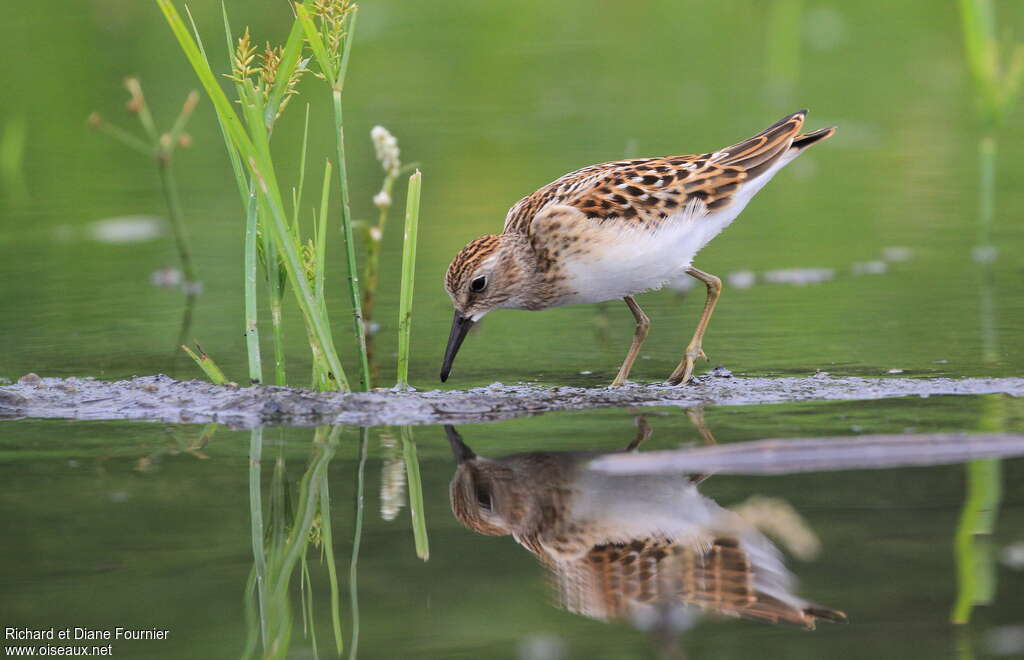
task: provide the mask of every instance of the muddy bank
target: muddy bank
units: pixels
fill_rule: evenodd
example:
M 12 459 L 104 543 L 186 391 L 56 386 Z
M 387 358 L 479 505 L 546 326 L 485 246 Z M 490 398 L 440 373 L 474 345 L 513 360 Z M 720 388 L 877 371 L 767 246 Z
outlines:
M 804 377 L 764 378 L 702 376 L 690 385 L 678 387 L 656 384 L 591 389 L 571 387 L 507 386 L 497 385 L 461 391 L 338 393 L 320 393 L 302 389 L 269 386 L 236 388 L 195 381 L 177 381 L 162 374 L 115 382 L 75 378 L 23 378 L 18 384 L 0 387 L 0 418 L 62 418 L 86 420 L 147 420 L 168 422 L 221 423 L 238 429 L 267 424 L 308 425 L 339 423 L 354 425 L 384 425 L 488 422 L 552 411 L 611 407 L 648 406 L 742 405 L 817 400 L 849 400 L 917 396 L 1003 393 L 1024 397 L 1024 378 L 947 379 Z

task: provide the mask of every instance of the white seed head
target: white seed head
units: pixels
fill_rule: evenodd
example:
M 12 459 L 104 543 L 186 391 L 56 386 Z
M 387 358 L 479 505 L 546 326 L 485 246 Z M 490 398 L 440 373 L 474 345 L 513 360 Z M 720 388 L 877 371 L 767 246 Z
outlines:
M 391 200 L 390 196 L 387 192 L 382 190 L 376 194 L 373 198 L 373 202 L 376 207 L 380 209 L 387 208 L 391 207 Z
M 385 172 L 391 175 L 396 175 L 400 167 L 400 152 L 396 138 L 385 128 L 378 125 L 371 130 L 371 139 L 374 145 L 377 158 Z

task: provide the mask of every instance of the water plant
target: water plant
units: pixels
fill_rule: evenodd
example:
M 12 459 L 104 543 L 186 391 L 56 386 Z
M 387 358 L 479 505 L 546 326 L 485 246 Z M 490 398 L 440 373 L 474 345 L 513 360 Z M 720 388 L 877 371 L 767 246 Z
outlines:
M 997 156 L 998 151 L 997 132 L 1002 127 L 1018 96 L 1024 75 L 1024 43 L 1011 43 L 1005 61 L 1001 52 L 1004 48 L 998 37 L 994 6 L 991 0 L 959 0 L 960 14 L 965 56 L 971 77 L 980 133 L 978 145 L 978 213 L 976 242 L 973 253 L 974 260 L 980 264 L 979 307 L 983 361 L 992 364 L 999 360 L 991 263 L 997 255 L 992 238 L 995 211 Z M 989 604 L 994 598 L 995 587 L 993 550 L 991 540 L 1001 499 L 1002 479 L 1001 462 L 997 459 L 971 461 L 966 466 L 966 496 L 954 542 L 954 555 L 957 567 L 958 596 L 950 617 L 953 623 L 968 624 L 975 606 Z M 1005 430 L 1004 402 L 997 398 L 987 397 L 982 423 L 986 430 Z
M 408 379 L 411 333 L 413 292 L 414 283 L 420 200 L 422 177 L 418 170 L 409 177 L 405 223 L 399 313 L 399 331 L 397 381 L 398 389 L 409 389 Z
M 364 235 L 366 246 L 366 256 L 362 305 L 366 332 L 367 355 L 373 381 L 379 381 L 379 370 L 375 360 L 374 338 L 375 330 L 374 311 L 376 295 L 379 284 L 379 264 L 381 247 L 390 209 L 392 205 L 392 189 L 401 169 L 400 151 L 396 137 L 382 126 L 374 126 L 370 135 L 375 151 L 376 157 L 384 172 L 384 176 L 380 190 L 373 198 L 373 204 L 378 212 L 376 224 L 366 223 Z
M 966 59 L 971 77 L 980 130 L 979 147 L 979 215 L 976 258 L 983 261 L 992 256 L 991 235 L 995 203 L 996 160 L 998 148 L 996 134 L 1005 121 L 1019 94 L 1024 74 L 1024 43 L 1012 43 L 1005 61 L 1001 52 L 1004 48 L 997 35 L 997 24 L 992 0 L 959 0 L 960 13 Z
M 333 543 L 329 485 L 327 470 L 337 448 L 342 427 L 319 427 L 315 430 L 311 459 L 301 480 L 293 503 L 286 475 L 282 446 L 275 462 L 270 487 L 268 516 L 264 517 L 261 471 L 263 451 L 263 429 L 254 429 L 251 436 L 249 478 L 251 531 L 254 563 L 247 585 L 247 614 L 249 633 L 243 657 L 253 657 L 261 645 L 260 657 L 283 658 L 288 656 L 292 632 L 291 580 L 297 569 L 301 595 L 300 606 L 305 634 L 312 644 L 314 657 L 318 657 L 311 580 L 308 557 L 311 548 L 318 549 L 328 574 L 331 608 L 331 625 L 334 641 L 334 655 L 339 658 L 345 648 L 341 626 L 340 593 Z
M 188 94 L 172 126 L 166 131 L 159 131 L 147 102 L 138 78 L 130 77 L 123 82 L 130 96 L 125 107 L 137 117 L 146 137 L 141 138 L 128 131 L 108 122 L 99 113 L 93 112 L 87 120 L 89 126 L 107 135 L 136 152 L 151 159 L 155 162 L 167 208 L 184 277 L 183 287 L 187 295 L 194 297 L 202 289 L 194 266 L 191 248 L 177 185 L 172 166 L 176 149 L 189 147 L 192 141 L 185 129 L 199 100 L 198 92 L 192 91 Z
M 332 337 L 325 292 L 332 172 L 337 174 L 340 224 L 347 269 L 347 282 L 359 370 L 357 389 L 366 390 L 372 385 L 364 303 L 372 310 L 372 296 L 379 278 L 379 239 L 367 240 L 367 277 L 373 284 L 366 298 L 362 295 L 350 207 L 342 100 L 358 6 L 349 0 L 305 0 L 293 3 L 294 19 L 285 45 L 258 48 L 247 29 L 235 40 L 225 10 L 223 20 L 231 58 L 229 78 L 235 85 L 235 104 L 228 99 L 212 69 L 194 22 L 190 33 L 171 0 L 156 0 L 173 32 L 215 108 L 245 212 L 245 331 L 250 383 L 263 383 L 258 314 L 258 266 L 262 270 L 273 330 L 275 384 L 287 385 L 283 332 L 283 305 L 289 285 L 302 316 L 312 356 L 312 385 L 316 390 L 351 390 Z M 270 150 L 275 126 L 307 73 L 327 84 L 333 111 L 334 161 L 326 160 L 318 210 L 314 209 L 312 237 L 304 239 L 300 221 L 309 135 L 309 109 L 307 105 L 296 184 L 291 189 L 291 208 L 285 209 L 281 168 Z M 405 322 L 400 324 L 400 384 L 407 385 L 411 281 L 403 281 L 402 292 L 407 295 Z M 377 229 L 383 231 L 392 184 L 401 170 L 396 145 L 385 163 L 387 206 L 381 206 L 381 194 L 375 199 L 380 213 Z M 414 259 L 415 249 L 407 247 L 406 252 Z

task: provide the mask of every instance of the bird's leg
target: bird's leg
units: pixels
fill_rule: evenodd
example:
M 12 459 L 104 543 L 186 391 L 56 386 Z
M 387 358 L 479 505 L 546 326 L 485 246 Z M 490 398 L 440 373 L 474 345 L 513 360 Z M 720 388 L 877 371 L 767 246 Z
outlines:
M 634 336 L 631 347 L 614 380 L 610 386 L 621 386 L 626 380 L 638 354 L 641 346 L 648 333 L 650 323 L 649 319 L 631 296 L 626 296 L 624 300 L 628 306 L 636 321 L 636 327 Z
M 705 422 L 703 406 L 698 406 L 685 409 L 686 414 L 690 421 L 696 428 L 700 434 L 706 446 L 718 445 L 710 429 Z M 710 474 L 702 473 L 690 475 L 690 481 L 696 485 L 701 483 L 711 476 Z
M 718 445 L 710 429 L 706 423 L 704 417 L 704 410 L 702 405 L 690 408 L 686 408 L 685 412 L 688 418 L 700 434 L 706 446 L 711 446 Z
M 707 296 L 705 305 L 693 336 L 687 347 L 683 358 L 669 378 L 668 383 L 672 385 L 688 382 L 692 377 L 695 361 L 698 357 L 708 359 L 702 349 L 702 339 L 722 289 L 721 280 L 717 277 L 704 272 L 692 267 L 687 267 L 686 273 L 704 282 L 707 288 Z
M 626 447 L 624 451 L 629 452 L 636 451 L 641 443 L 645 441 L 651 436 L 653 432 L 644 415 L 637 415 L 635 421 L 637 428 L 636 436 L 630 444 Z

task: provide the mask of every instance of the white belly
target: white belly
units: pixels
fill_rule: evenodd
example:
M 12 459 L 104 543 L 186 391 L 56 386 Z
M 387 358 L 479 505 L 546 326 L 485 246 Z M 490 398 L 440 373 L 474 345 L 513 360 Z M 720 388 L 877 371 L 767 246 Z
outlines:
M 572 292 L 561 304 L 591 303 L 617 299 L 661 288 L 668 282 L 682 276 L 698 251 L 733 221 L 741 209 L 737 203 L 720 212 L 707 215 L 682 212 L 664 222 L 661 228 L 653 231 L 625 226 L 604 226 L 598 235 L 593 237 L 594 245 L 588 253 L 566 260 L 564 269 L 568 276 L 566 284 Z
M 651 230 L 622 221 L 604 223 L 584 238 L 593 245 L 589 252 L 566 260 L 564 269 L 568 276 L 567 287 L 571 292 L 559 304 L 575 304 L 607 301 L 659 289 L 669 282 L 681 278 L 697 253 L 735 219 L 751 199 L 777 172 L 801 152 L 794 149 L 779 160 L 761 176 L 744 184 L 737 192 L 733 203 L 723 209 L 707 213 L 704 203 L 694 202 L 666 219 L 658 229 Z

